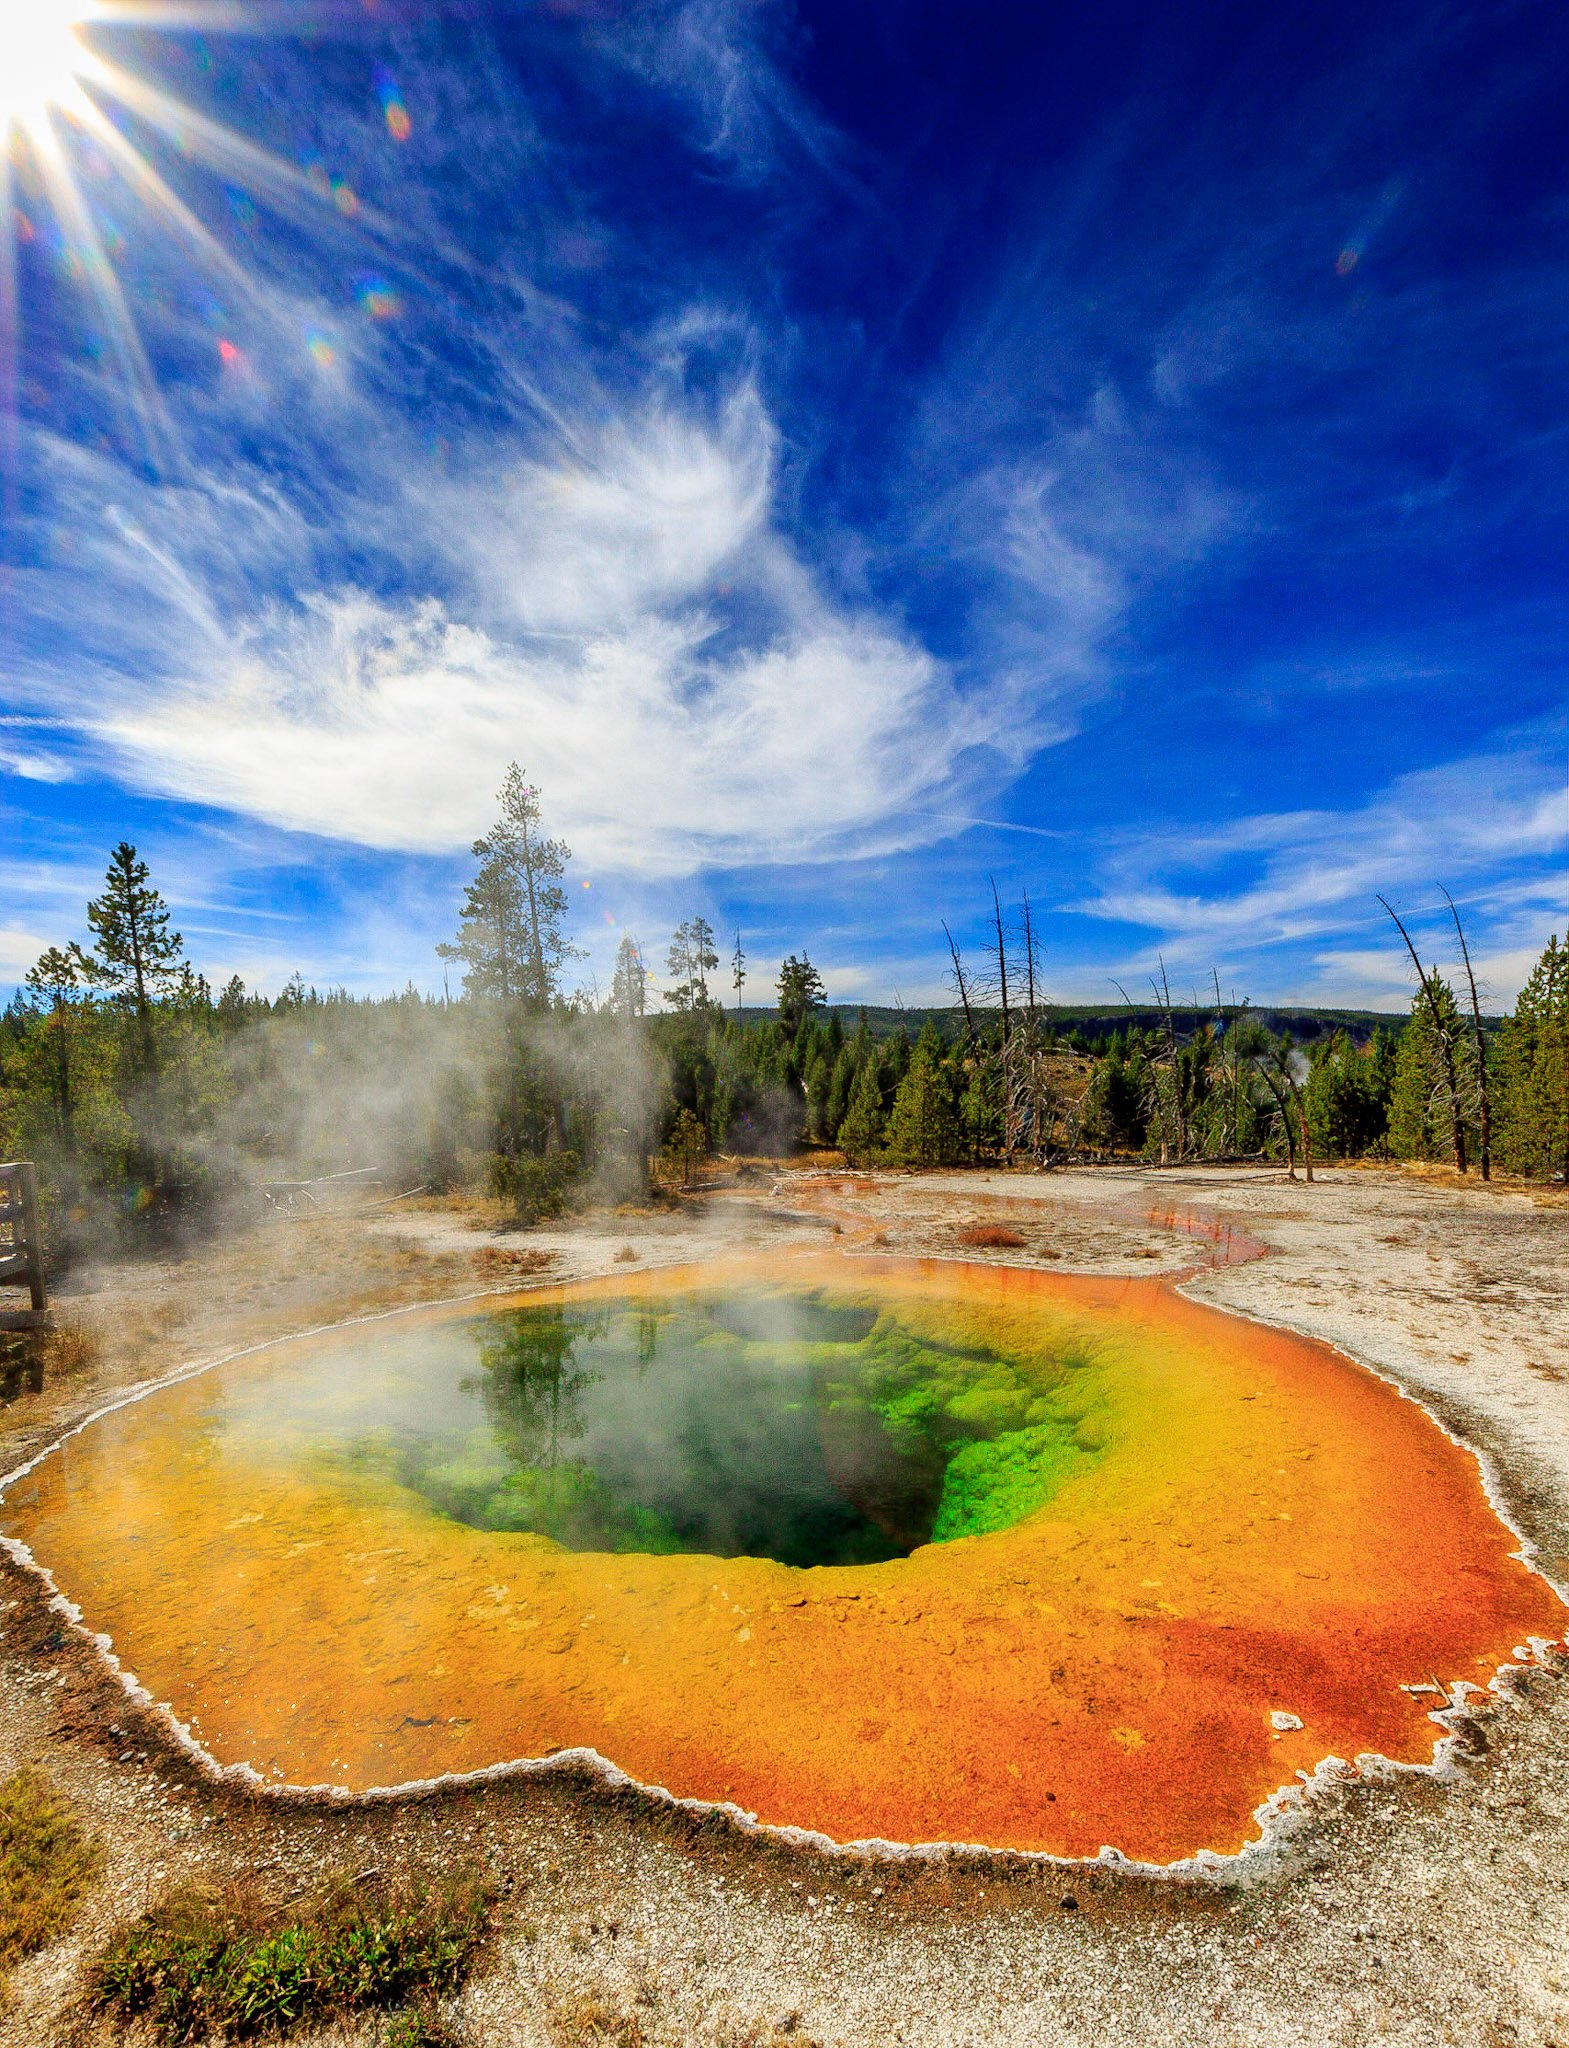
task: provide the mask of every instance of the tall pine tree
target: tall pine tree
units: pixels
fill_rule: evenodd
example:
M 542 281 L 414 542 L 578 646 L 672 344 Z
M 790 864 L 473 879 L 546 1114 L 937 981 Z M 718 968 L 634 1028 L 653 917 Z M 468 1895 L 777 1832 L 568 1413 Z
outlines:
M 498 822 L 472 849 L 479 866 L 465 893 L 457 941 L 437 947 L 440 957 L 465 963 L 464 986 L 467 994 L 518 1003 L 535 1015 L 548 1011 L 559 994 L 561 965 L 577 953 L 564 932 L 568 900 L 561 884 L 571 852 L 564 842 L 548 837 L 543 828 L 538 790 L 526 783 L 516 762 L 509 765 L 500 793 Z
M 964 1157 L 964 1137 L 954 1076 L 935 1025 L 929 1020 L 921 1033 L 907 1071 L 900 1084 L 888 1122 L 887 1148 L 890 1159 L 902 1164 L 929 1167 L 955 1163 Z
M 885 1126 L 877 1060 L 869 1055 L 863 1060 L 850 1091 L 847 1109 L 837 1131 L 837 1144 L 853 1166 L 867 1164 L 881 1148 Z
M 1569 948 L 1554 935 L 1538 960 L 1499 1036 L 1498 1054 L 1497 1152 L 1500 1164 L 1510 1171 L 1569 1179 Z
M 1448 1157 L 1463 1168 L 1464 1152 L 1457 1158 L 1456 1127 L 1462 1143 L 1475 1124 L 1475 1093 L 1471 1044 L 1450 985 L 1434 969 L 1414 996 L 1411 1016 L 1402 1033 L 1396 1057 L 1388 1125 L 1389 1147 L 1396 1157 L 1432 1160 Z
M 87 920 L 97 939 L 92 954 L 78 956 L 87 963 L 93 979 L 132 1010 L 142 1071 L 149 1076 L 157 1071 L 157 1050 L 153 1024 L 153 999 L 180 978 L 184 944 L 180 932 L 169 930 L 170 912 L 163 898 L 151 884 L 149 870 L 129 842 L 119 842 L 111 856 L 103 894 L 87 906 Z

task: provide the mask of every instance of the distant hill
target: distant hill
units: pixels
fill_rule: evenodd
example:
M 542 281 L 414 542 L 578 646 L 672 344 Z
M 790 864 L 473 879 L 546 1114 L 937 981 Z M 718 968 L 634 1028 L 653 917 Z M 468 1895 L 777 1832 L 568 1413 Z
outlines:
M 1304 1044 L 1343 1028 L 1357 1044 L 1365 1044 L 1379 1026 L 1401 1030 L 1406 1020 L 1405 1013 L 1301 1006 L 1252 1005 L 1247 1012 L 1274 1033 L 1288 1031 Z M 1094 1044 L 1132 1026 L 1145 1031 L 1163 1029 L 1163 1014 L 1156 1006 L 1091 1006 L 1043 1004 L 1040 1012 L 1060 1035 L 1074 1033 Z M 956 1039 L 963 1031 L 963 1016 L 958 1006 L 935 1008 L 841 1004 L 828 1005 L 848 1033 L 855 1030 L 863 1013 L 874 1040 L 896 1034 L 902 1026 L 914 1038 L 930 1018 L 947 1039 Z M 1214 1007 L 1177 1006 L 1172 1013 L 1176 1033 L 1184 1038 L 1220 1015 Z M 770 1006 L 747 1006 L 740 1013 L 750 1022 L 777 1014 Z M 999 1011 L 977 1007 L 974 1012 L 977 1022 L 994 1023 Z M 1487 1028 L 1495 1028 L 1502 1019 L 1484 1018 Z

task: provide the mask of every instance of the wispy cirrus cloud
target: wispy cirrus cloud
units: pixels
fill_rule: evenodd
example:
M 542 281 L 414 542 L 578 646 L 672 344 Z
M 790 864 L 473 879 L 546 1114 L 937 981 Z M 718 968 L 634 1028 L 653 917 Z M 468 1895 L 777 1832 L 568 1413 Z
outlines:
M 100 657 L 74 681 L 35 661 L 29 686 L 132 786 L 369 847 L 448 853 L 484 829 L 504 763 L 518 757 L 546 789 L 552 818 L 594 865 L 677 873 L 720 861 L 823 858 L 930 837 L 934 800 L 968 784 L 983 762 L 1018 765 L 1038 730 L 1006 680 L 967 689 L 889 614 L 833 593 L 774 521 L 776 435 L 754 388 L 742 383 L 714 410 L 653 399 L 573 438 L 570 451 L 520 455 L 473 480 L 418 470 L 371 524 L 405 588 L 302 581 L 314 540 L 307 519 L 241 479 L 181 492 L 173 521 L 167 493 L 117 477 L 118 498 L 79 452 L 65 469 L 95 573 Z M 279 593 L 233 602 L 246 587 Z
M 1421 929 L 1433 924 L 1446 945 L 1449 914 L 1438 889 L 1447 886 L 1483 935 L 1480 957 L 1498 993 L 1510 997 L 1563 912 L 1565 863 L 1569 858 L 1569 802 L 1556 736 L 1537 733 L 1513 750 L 1476 755 L 1398 778 L 1367 802 L 1343 809 L 1254 814 L 1213 826 L 1155 829 L 1124 839 L 1102 857 L 1099 886 L 1062 907 L 1100 922 L 1140 928 L 1185 973 L 1215 960 L 1266 962 L 1270 949 L 1289 948 L 1312 966 L 1296 974 L 1305 992 L 1354 986 L 1387 995 L 1405 985 L 1401 952 L 1349 939 L 1387 926 L 1378 898 L 1385 895 Z
M 593 47 L 676 99 L 686 109 L 694 142 L 744 183 L 760 183 L 792 157 L 806 159 L 823 169 L 845 156 L 844 141 L 798 91 L 781 59 L 796 27 L 793 8 L 773 0 L 644 0 L 612 25 L 603 25 L 592 34 Z

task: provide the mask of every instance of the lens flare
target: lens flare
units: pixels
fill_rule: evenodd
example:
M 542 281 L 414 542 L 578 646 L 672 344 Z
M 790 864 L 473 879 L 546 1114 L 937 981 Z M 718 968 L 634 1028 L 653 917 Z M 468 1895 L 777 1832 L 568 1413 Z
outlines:
M 394 287 L 380 277 L 370 277 L 362 282 L 358 296 L 363 311 L 374 321 L 385 322 L 398 318 L 403 309 L 402 297 Z
M 94 349 L 112 362 L 142 454 L 158 469 L 181 468 L 181 453 L 115 267 L 134 236 L 104 225 L 100 212 L 104 165 L 139 203 L 141 221 L 177 235 L 209 278 L 220 279 L 260 322 L 279 325 L 279 308 L 173 189 L 107 110 L 112 104 L 169 139 L 181 157 L 214 173 L 228 190 L 231 209 L 244 225 L 254 215 L 254 197 L 298 221 L 321 222 L 325 213 L 388 237 L 397 227 L 369 208 L 345 178 L 283 161 L 114 61 L 95 40 L 101 30 L 232 33 L 254 28 L 228 0 L 0 0 L 0 472 L 8 502 L 15 492 L 22 325 L 17 249 L 36 238 L 39 203 L 50 213 L 59 247 L 58 273 L 87 287 L 96 302 Z M 372 318 L 393 318 L 398 300 L 390 291 Z M 316 9 L 306 1 L 295 26 L 310 28 Z M 318 363 L 332 361 L 330 346 L 310 343 Z M 84 151 L 93 175 L 84 181 L 76 161 Z
M 407 141 L 412 131 L 412 122 L 400 89 L 389 73 L 383 71 L 378 73 L 377 88 L 388 133 L 396 143 L 402 144 Z

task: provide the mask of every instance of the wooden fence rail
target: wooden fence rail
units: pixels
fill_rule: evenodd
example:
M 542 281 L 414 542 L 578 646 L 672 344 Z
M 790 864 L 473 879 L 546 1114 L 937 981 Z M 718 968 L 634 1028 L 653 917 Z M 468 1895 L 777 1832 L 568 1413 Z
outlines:
M 49 1321 L 43 1264 L 43 1251 L 37 1206 L 36 1169 L 30 1162 L 0 1163 L 0 1287 L 26 1287 L 31 1304 L 27 1310 L 0 1307 L 0 1330 L 25 1330 L 45 1327 Z

